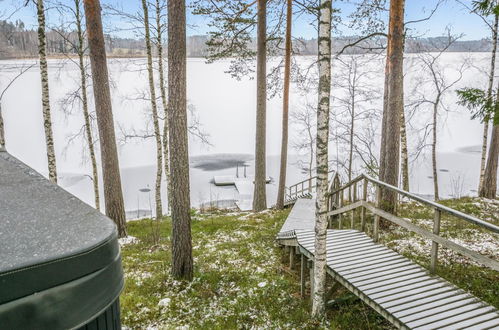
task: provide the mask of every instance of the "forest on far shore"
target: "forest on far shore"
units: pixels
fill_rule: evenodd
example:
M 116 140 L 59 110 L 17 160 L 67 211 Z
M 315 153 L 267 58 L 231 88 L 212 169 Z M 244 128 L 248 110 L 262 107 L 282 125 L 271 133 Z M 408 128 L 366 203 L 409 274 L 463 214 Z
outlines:
M 5 20 L 0 20 L 0 59 L 31 58 L 38 57 L 38 40 L 36 28 L 27 28 L 25 23 L 19 20 L 13 22 Z M 65 27 L 55 26 L 48 28 L 46 32 L 47 46 L 47 55 L 55 57 L 67 54 L 77 54 L 77 30 Z M 108 57 L 146 57 L 146 46 L 144 37 L 134 38 L 125 38 L 110 34 L 105 34 L 106 50 Z M 333 38 L 332 46 L 334 54 L 340 51 L 346 54 L 362 54 L 374 52 L 379 52 L 379 48 L 385 48 L 386 38 L 382 36 L 367 39 L 357 44 L 360 36 L 342 36 Z M 449 52 L 488 52 L 493 48 L 490 39 L 484 39 L 478 40 L 458 40 L 445 51 Z M 207 35 L 192 35 L 187 37 L 187 57 L 207 57 L 209 53 L 207 42 L 211 37 Z M 419 53 L 422 48 L 426 51 L 433 48 L 438 51 L 437 45 L 443 37 L 427 37 L 423 38 L 407 38 L 405 53 Z M 294 55 L 317 55 L 317 39 L 295 38 L 293 48 Z M 251 49 L 256 50 L 256 38 L 251 43 Z M 357 47 L 345 47 L 355 42 Z

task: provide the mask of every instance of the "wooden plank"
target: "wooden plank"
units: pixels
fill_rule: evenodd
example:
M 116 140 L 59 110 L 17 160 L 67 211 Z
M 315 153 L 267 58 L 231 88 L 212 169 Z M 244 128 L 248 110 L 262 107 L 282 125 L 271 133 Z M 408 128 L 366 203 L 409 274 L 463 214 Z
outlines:
M 448 296 L 453 295 L 461 294 L 463 291 L 451 286 L 441 286 L 443 287 L 436 288 L 432 291 L 427 291 L 419 294 L 415 294 L 411 296 L 403 296 L 398 299 L 394 299 L 389 301 L 382 301 L 378 301 L 383 304 L 384 308 L 388 310 L 399 307 L 402 309 L 406 306 L 410 307 L 428 299 L 435 299 L 444 295 Z
M 383 305 L 387 302 L 405 297 L 409 297 L 415 295 L 423 294 L 428 292 L 433 293 L 430 291 L 441 288 L 450 287 L 443 282 L 438 282 L 431 285 L 415 288 L 415 289 L 385 296 L 383 293 L 378 293 L 375 297 L 371 297 L 371 299 L 376 299 L 376 302 Z
M 418 268 L 409 268 L 408 270 L 400 271 L 395 271 L 393 270 L 382 272 L 366 278 L 364 277 L 360 279 L 351 280 L 350 282 L 355 285 L 359 287 L 363 285 L 375 283 L 383 281 L 390 279 L 394 279 L 399 277 L 403 277 L 409 275 L 423 274 L 427 274 L 427 272 L 423 271 Z
M 407 265 L 411 264 L 411 262 L 407 260 L 401 259 L 397 259 L 395 260 L 391 260 L 378 263 L 380 264 L 373 265 L 360 269 L 334 270 L 336 271 L 341 275 L 349 279 L 349 275 L 353 273 L 361 272 L 375 269 L 374 270 L 378 269 L 382 267 L 389 266 L 398 265 L 402 266 L 403 265 Z
M 452 325 L 456 325 L 456 323 L 484 314 L 488 313 L 494 310 L 494 308 L 490 306 L 481 307 L 479 306 L 483 306 L 483 303 L 473 304 L 473 309 L 469 310 L 469 306 L 464 307 L 459 309 L 442 313 L 437 316 L 434 316 L 407 323 L 408 328 L 421 329 L 435 329 L 446 326 Z
M 441 294 L 428 297 L 429 298 L 420 299 L 409 304 L 399 305 L 393 308 L 387 308 L 394 316 L 403 317 L 422 311 L 428 310 L 446 304 L 469 299 L 477 299 L 467 293 L 456 294 L 456 291 L 449 291 Z
M 327 241 L 331 242 L 340 243 L 351 243 L 359 241 L 368 241 L 372 242 L 372 239 L 363 233 L 346 233 L 343 235 L 333 235 L 332 233 L 328 233 L 333 230 L 328 230 Z M 315 233 L 303 232 L 297 235 L 299 240 L 305 242 L 315 239 Z
M 442 313 L 451 311 L 452 312 L 458 308 L 469 307 L 469 310 L 471 310 L 473 305 L 482 306 L 480 303 L 477 305 L 477 298 L 467 298 L 469 299 L 460 300 L 452 302 L 444 302 L 436 301 L 435 304 L 441 304 L 433 308 L 421 310 L 419 312 L 415 312 L 411 314 L 400 317 L 400 316 L 396 315 L 401 321 L 405 323 L 414 321 L 425 318 L 431 317 L 437 315 L 441 315 Z
M 328 256 L 332 256 L 336 258 L 336 260 L 339 260 L 347 258 L 353 258 L 357 256 L 366 254 L 367 253 L 372 251 L 375 252 L 385 251 L 386 249 L 387 248 L 376 246 L 368 246 L 363 248 L 354 250 L 349 253 L 345 253 L 345 254 L 341 253 L 337 253 L 334 249 L 331 254 L 328 254 Z
M 339 270 L 344 268 L 348 266 L 357 267 L 363 267 L 363 265 L 367 265 L 376 264 L 381 260 L 391 260 L 395 258 L 397 259 L 401 259 L 401 256 L 393 252 L 392 253 L 386 252 L 385 253 L 374 255 L 369 255 L 359 259 L 353 260 L 342 260 L 338 261 L 333 258 L 328 258 L 328 264 L 335 269 Z
M 499 328 L 499 316 L 497 316 L 497 312 L 495 318 L 493 318 L 487 321 L 479 323 L 474 324 L 469 326 L 465 324 L 466 328 L 463 329 L 470 330 L 476 330 L 491 329 L 495 329 Z M 446 329 L 453 329 L 451 328 L 443 328 Z M 485 316 L 489 315 L 488 313 L 487 315 L 483 315 Z
M 355 263 L 363 260 L 363 259 L 380 256 L 386 256 L 391 255 L 396 253 L 392 251 L 380 250 L 375 250 L 372 252 L 368 252 L 364 251 L 364 253 L 356 253 L 352 252 L 352 254 L 342 254 L 338 255 L 332 254 L 328 254 L 328 260 L 331 260 L 336 265 L 338 265 L 343 262 L 353 262 Z
M 347 277 L 349 281 L 354 283 L 358 279 L 369 279 L 374 278 L 373 275 L 377 277 L 377 274 L 384 274 L 388 272 L 392 272 L 402 271 L 410 269 L 419 269 L 423 270 L 422 268 L 413 263 L 407 260 L 405 262 L 399 265 L 393 265 L 382 267 L 377 268 L 374 270 L 361 271 L 355 274 L 351 274 Z
M 397 262 L 404 261 L 404 260 L 401 256 L 397 255 L 393 256 L 390 256 L 386 258 L 378 259 L 377 259 L 370 261 L 367 258 L 366 262 L 358 263 L 356 263 L 352 265 L 348 265 L 344 266 L 334 267 L 335 270 L 340 272 L 343 271 L 355 270 L 361 268 L 372 266 L 376 266 L 382 262 L 399 261 Z
M 370 296 L 373 299 L 388 297 L 394 295 L 402 293 L 408 293 L 405 295 L 410 295 L 412 292 L 417 293 L 427 291 L 429 291 L 425 289 L 431 286 L 431 285 L 438 284 L 442 283 L 440 279 L 427 278 L 417 283 L 410 283 L 406 285 L 403 284 L 398 287 L 392 288 L 385 290 L 382 288 L 378 288 L 367 290 L 363 290 L 363 292 Z
M 361 240 L 370 240 L 372 241 L 369 237 L 362 233 L 346 233 L 342 235 L 328 235 L 326 239 L 333 242 L 340 243 Z M 308 232 L 297 233 L 297 238 L 302 242 L 306 244 L 307 242 L 316 240 L 315 239 L 315 232 L 311 232 L 307 231 Z
M 405 276 L 401 276 L 384 280 L 379 280 L 378 282 L 374 282 L 366 284 L 356 284 L 357 287 L 363 291 L 368 290 L 374 289 L 380 287 L 387 290 L 393 287 L 398 287 L 401 283 L 406 284 L 415 283 L 421 281 L 425 278 L 428 278 L 428 274 L 421 272 L 417 273 L 411 274 Z
M 347 251 L 351 251 L 357 248 L 369 246 L 372 246 L 372 242 L 365 241 L 367 242 L 358 242 L 339 244 L 335 246 L 334 244 L 327 244 L 329 245 L 328 249 L 334 249 L 335 252 Z M 314 245 L 314 241 L 303 244 L 299 241 L 298 241 L 300 245 L 301 245 L 309 249 L 311 253 L 314 253 L 315 248 Z
M 364 237 L 360 236 L 362 237 L 350 237 L 346 239 L 340 239 L 332 237 L 327 237 L 326 240 L 326 244 L 330 244 L 334 245 L 332 247 L 338 246 L 343 247 L 345 247 L 355 245 L 362 243 L 371 242 L 369 243 L 373 244 L 372 240 L 368 237 Z M 298 241 L 303 245 L 307 245 L 313 242 L 315 242 L 315 237 L 308 237 L 304 239 L 305 238 L 298 237 Z

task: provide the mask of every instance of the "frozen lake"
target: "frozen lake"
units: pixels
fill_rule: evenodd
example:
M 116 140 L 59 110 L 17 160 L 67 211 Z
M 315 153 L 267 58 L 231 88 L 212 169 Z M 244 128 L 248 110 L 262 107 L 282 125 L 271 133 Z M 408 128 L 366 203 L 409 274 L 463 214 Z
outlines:
M 207 160 L 219 159 L 221 154 L 229 154 L 234 159 L 248 162 L 248 175 L 253 174 L 256 94 L 256 81 L 251 79 L 235 80 L 225 73 L 229 66 L 229 60 L 207 65 L 203 59 L 188 59 L 188 101 L 194 106 L 203 130 L 209 134 L 210 145 L 204 145 L 194 138 L 190 138 L 189 146 L 191 158 L 191 200 L 193 205 L 217 199 L 237 199 L 237 192 L 231 187 L 215 187 L 211 182 L 215 175 L 235 175 L 235 166 L 224 168 L 198 166 Z M 63 113 L 61 103 L 66 94 L 75 90 L 79 72 L 73 64 L 56 60 L 49 60 L 49 73 L 54 134 L 60 185 L 91 205 L 93 198 L 91 182 L 87 174 L 91 173 L 82 137 L 72 140 L 71 136 L 80 131 L 83 124 L 81 112 L 76 108 L 70 116 Z M 439 129 L 439 157 L 441 196 L 473 195 L 477 185 L 482 127 L 478 121 L 472 121 L 467 110 L 455 104 L 455 93 L 451 92 L 445 99 L 450 111 L 443 113 Z M 46 176 L 46 157 L 42 120 L 39 71 L 36 65 L 18 79 L 5 96 L 2 102 L 8 151 Z M 147 89 L 147 76 L 144 59 L 109 59 L 109 65 L 112 82 L 113 109 L 118 139 L 124 130 L 140 132 L 150 128 L 148 106 L 148 101 L 140 97 Z M 119 144 L 119 156 L 126 209 L 132 213 L 139 209 L 150 210 L 148 193 L 139 193 L 140 188 L 154 187 L 155 167 L 155 152 L 154 141 L 142 139 Z M 276 196 L 279 162 L 282 99 L 278 96 L 268 101 L 267 116 L 267 133 L 268 175 L 275 180 L 268 185 L 269 195 L 269 204 L 273 204 Z M 432 192 L 431 170 L 428 149 L 412 164 L 411 191 L 429 196 Z M 288 169 L 288 185 L 308 176 L 296 163 L 308 157 L 306 153 L 298 153 L 292 146 L 301 137 L 296 125 L 292 125 L 290 133 L 290 165 Z M 473 64 L 487 69 L 488 54 L 475 53 L 471 54 L 449 53 L 443 56 L 443 63 L 446 67 L 459 66 L 463 57 L 472 56 Z M 296 112 L 306 104 L 316 102 L 316 95 L 293 84 L 291 91 L 291 112 Z M 457 86 L 485 87 L 486 79 L 478 69 L 469 69 Z M 32 62 L 32 60 L 0 61 L 0 90 L 16 72 L 12 65 Z M 379 90 L 383 87 L 382 58 L 366 66 L 366 70 L 378 70 L 369 82 Z M 406 95 L 408 99 L 414 88 L 413 77 L 418 75 L 418 68 L 410 67 L 406 76 Z M 416 116 L 415 124 L 425 123 L 431 112 L 422 110 Z M 334 140 L 331 147 L 331 159 L 344 156 L 344 149 L 334 147 Z M 410 148 L 416 144 L 418 132 L 409 128 Z M 312 62 L 313 58 L 299 58 L 299 62 L 304 66 Z M 371 107 L 380 107 L 380 98 L 369 103 Z M 377 150 L 377 136 L 372 142 L 373 148 Z M 360 162 L 355 160 L 356 170 L 360 172 Z M 333 105 L 332 116 L 336 112 Z

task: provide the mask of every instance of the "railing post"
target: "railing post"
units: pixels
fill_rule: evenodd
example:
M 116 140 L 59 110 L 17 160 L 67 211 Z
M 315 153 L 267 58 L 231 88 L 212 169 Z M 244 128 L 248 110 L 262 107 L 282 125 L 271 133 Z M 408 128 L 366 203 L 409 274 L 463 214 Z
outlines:
M 341 190 L 337 193 L 339 193 L 339 203 L 338 208 L 342 208 L 344 204 L 344 190 Z M 341 229 L 342 229 L 342 214 L 339 214 L 338 217 L 338 228 Z
M 350 201 L 353 203 L 355 203 L 357 198 L 357 183 L 356 181 L 353 185 L 353 199 Z M 354 229 L 354 219 L 356 210 L 354 208 L 351 213 L 351 229 Z
M 380 216 L 376 214 L 374 217 L 373 236 L 373 240 L 376 242 L 380 241 L 379 240 L 379 230 L 380 220 Z M 376 188 L 376 204 L 377 208 L 379 208 L 381 204 L 381 190 L 379 185 L 377 185 Z
M 435 273 L 438 261 L 438 251 L 439 245 L 437 242 L 433 241 L 432 242 L 431 256 L 430 267 L 430 273 L 433 274 Z M 441 213 L 440 209 L 435 209 L 434 211 L 434 215 L 433 232 L 435 235 L 439 235 L 440 231 Z
M 365 225 L 366 209 L 367 208 L 363 207 L 361 209 L 361 231 L 365 231 Z M 367 193 L 368 183 L 367 179 L 364 179 L 363 186 L 363 192 L 362 199 L 365 203 L 367 200 Z

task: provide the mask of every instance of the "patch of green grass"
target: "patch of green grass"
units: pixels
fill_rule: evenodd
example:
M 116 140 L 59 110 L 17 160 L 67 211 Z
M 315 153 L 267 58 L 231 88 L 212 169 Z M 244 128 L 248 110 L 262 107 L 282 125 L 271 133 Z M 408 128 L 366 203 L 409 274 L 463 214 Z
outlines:
M 314 322 L 310 317 L 310 300 L 300 298 L 299 265 L 290 271 L 288 265 L 288 254 L 275 242 L 275 236 L 290 211 L 271 211 L 252 215 L 230 214 L 201 215 L 195 214 L 192 221 L 193 252 L 195 268 L 194 280 L 190 283 L 174 280 L 170 275 L 171 258 L 170 243 L 171 222 L 168 218 L 159 223 L 149 220 L 128 222 L 128 233 L 139 240 L 135 243 L 126 245 L 121 249 L 126 279 L 125 289 L 121 297 L 123 325 L 133 329 L 141 329 L 149 327 L 170 328 L 185 326 L 195 329 L 297 328 L 302 329 L 330 328 L 337 329 L 378 329 L 391 328 L 390 324 L 370 308 L 359 301 L 347 301 L 328 308 L 326 321 Z M 348 293 L 341 288 L 332 298 L 344 297 Z M 156 242 L 154 233 L 159 231 L 160 240 Z

